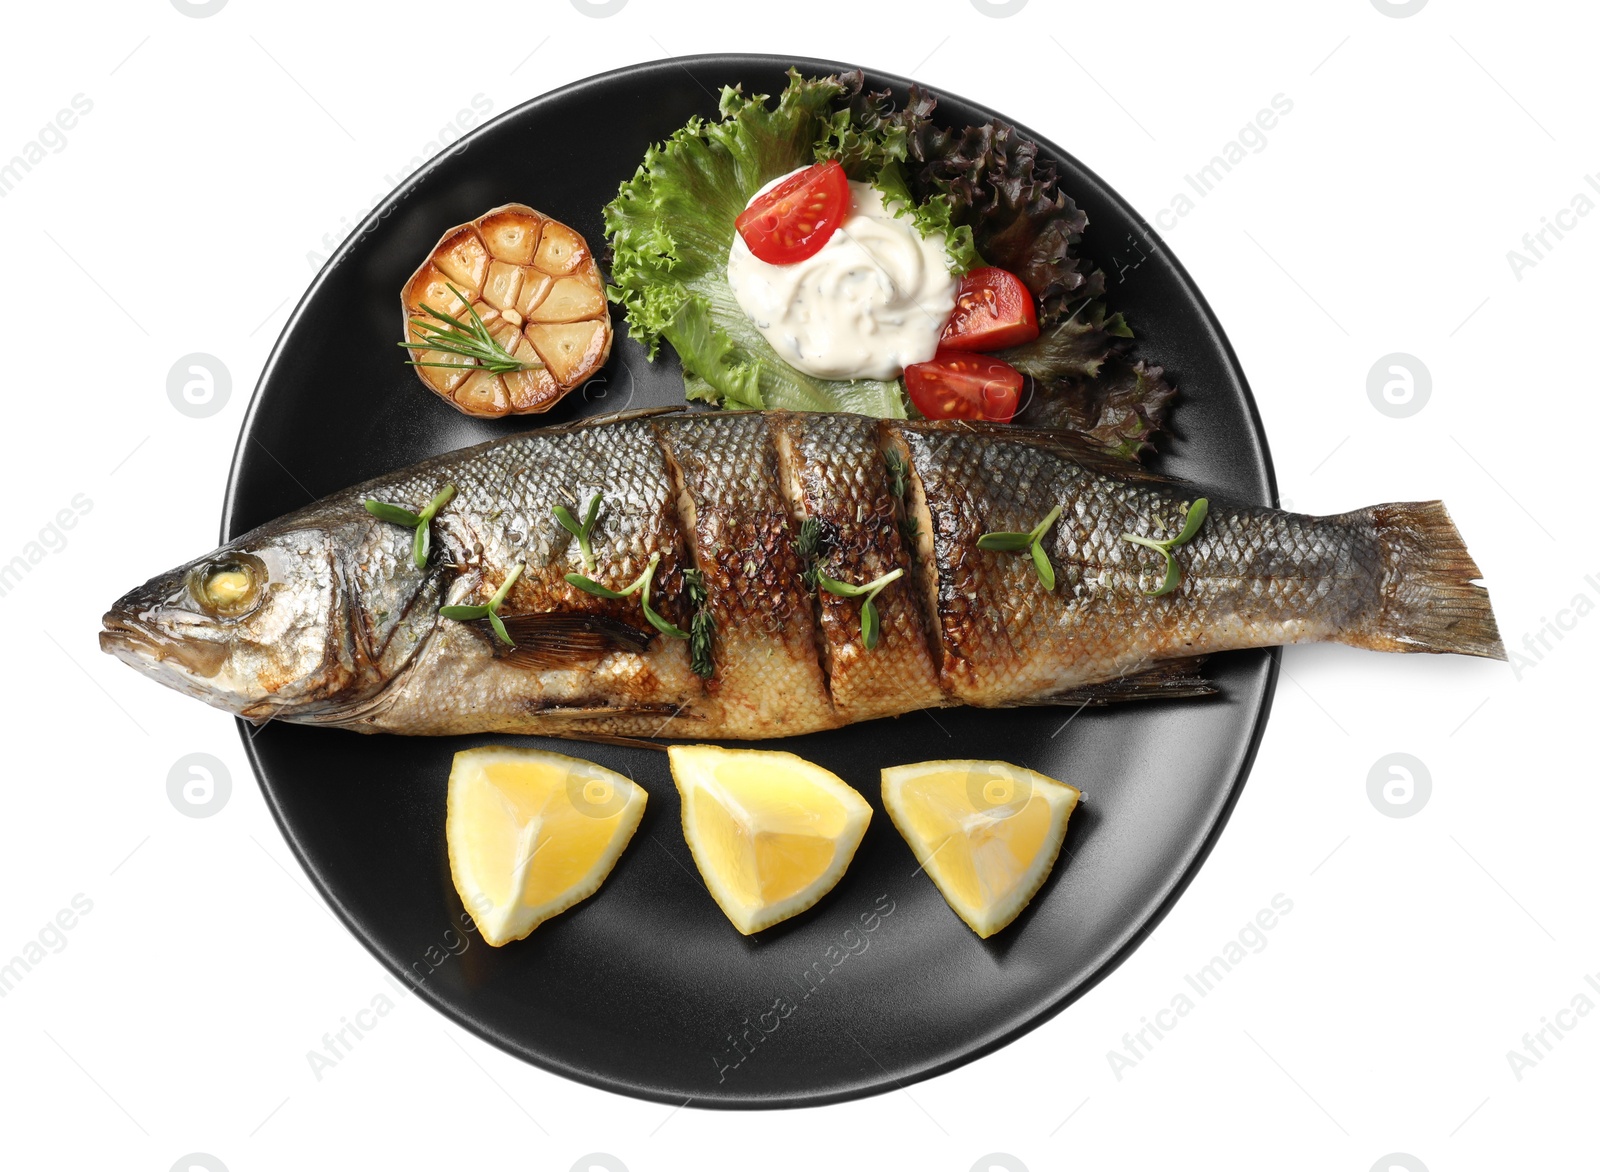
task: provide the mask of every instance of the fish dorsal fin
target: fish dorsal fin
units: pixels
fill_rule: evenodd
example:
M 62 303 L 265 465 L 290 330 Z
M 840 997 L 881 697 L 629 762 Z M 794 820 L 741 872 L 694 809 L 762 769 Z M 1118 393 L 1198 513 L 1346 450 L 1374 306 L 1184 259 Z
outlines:
M 923 420 L 896 423 L 903 428 L 925 432 L 962 431 L 1006 441 L 1029 443 L 1067 457 L 1092 472 L 1131 481 L 1162 484 L 1182 483 L 1152 470 L 1134 461 L 1102 448 L 1080 434 L 1069 430 L 969 420 Z
M 634 420 L 652 418 L 665 415 L 689 413 L 690 409 L 688 404 L 633 408 L 590 417 L 586 417 L 539 430 L 545 433 L 551 433 L 578 430 Z
M 606 616 L 569 612 L 546 612 L 533 614 L 502 616 L 502 622 L 516 647 L 498 651 L 497 659 L 514 666 L 535 670 L 556 670 L 590 662 L 614 651 L 644 652 L 654 635 Z

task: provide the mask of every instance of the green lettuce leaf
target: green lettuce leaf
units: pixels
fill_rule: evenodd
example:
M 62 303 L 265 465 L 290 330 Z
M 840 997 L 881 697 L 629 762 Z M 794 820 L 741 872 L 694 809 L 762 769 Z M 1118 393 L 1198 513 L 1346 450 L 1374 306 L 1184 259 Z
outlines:
M 944 234 L 950 272 L 959 275 L 986 263 L 975 247 L 971 228 L 956 221 L 954 205 L 944 194 L 929 191 L 917 196 L 911 191 L 904 168 L 909 139 L 906 128 L 897 122 L 874 114 L 858 116 L 854 105 L 836 111 L 815 147 L 816 159 L 838 158 L 849 179 L 870 183 L 880 190 L 896 216 L 910 215 L 920 234 L 926 238 L 936 233 Z M 857 71 L 837 78 L 846 97 L 859 91 L 863 76 Z
M 604 210 L 606 233 L 613 252 L 611 298 L 626 309 L 630 335 L 647 346 L 653 359 L 663 337 L 674 346 L 683 365 L 688 397 L 729 406 L 814 411 L 849 411 L 883 417 L 906 416 L 900 381 L 820 379 L 793 368 L 778 356 L 738 305 L 726 279 L 726 261 L 735 231 L 734 220 L 758 189 L 776 177 L 816 161 L 815 143 L 826 134 L 842 86 L 835 78 L 803 79 L 792 70 L 788 87 L 773 107 L 763 95 L 744 96 L 737 88 L 723 89 L 719 121 L 693 120 L 664 143 L 650 148 L 638 171 Z
M 903 158 L 909 193 L 915 203 L 936 198 L 948 207 L 952 222 L 972 227 L 975 248 L 989 263 L 1018 275 L 1040 303 L 1041 325 L 1057 321 L 1085 300 L 1104 294 L 1104 276 L 1089 261 L 1074 254 L 1088 219 L 1060 186 L 1053 164 L 1039 157 L 1039 145 L 999 120 L 955 130 L 939 126 L 933 119 L 937 101 L 919 87 L 911 86 L 906 106 L 897 108 L 890 91 L 864 92 L 861 72 L 854 71 L 839 78 L 852 132 L 833 131 L 837 142 L 892 142 L 898 160 Z
M 729 87 L 722 92 L 719 121 L 695 120 L 648 153 L 642 165 L 605 210 L 606 233 L 613 252 L 611 298 L 626 309 L 631 335 L 655 353 L 663 338 L 680 354 L 688 398 L 731 407 L 851 411 L 883 417 L 905 417 L 906 403 L 900 380 L 833 381 L 806 375 L 780 359 L 738 306 L 724 275 L 736 217 L 761 185 L 821 158 L 838 158 L 851 179 L 873 183 L 923 234 L 944 233 L 952 273 L 991 263 L 1019 275 L 1040 303 L 1041 338 L 998 354 L 1033 380 L 1019 423 L 1070 429 L 1131 460 L 1149 449 L 1175 394 L 1159 368 L 1134 360 L 1128 323 L 1104 309 L 1104 274 L 1077 250 L 1088 219 L 1061 187 L 1053 165 L 1040 158 L 1038 146 L 1001 121 L 953 130 L 934 123 L 935 100 L 915 86 L 901 108 L 889 92 L 865 92 L 861 72 L 807 80 L 791 69 L 788 87 L 776 102 Z
M 965 268 L 990 263 L 1019 275 L 1038 301 L 1041 335 L 1036 341 L 997 354 L 1033 380 L 1019 422 L 1074 430 L 1129 459 L 1148 451 L 1176 393 L 1157 368 L 1130 358 L 1132 331 L 1120 314 L 1108 314 L 1101 300 L 1106 286 L 1103 272 L 1077 252 L 1088 218 L 1061 187 L 1053 165 L 1039 156 L 1039 146 L 1000 121 L 953 130 L 934 123 L 935 98 L 913 85 L 902 108 L 888 91 L 866 92 L 860 71 L 840 75 L 842 111 L 830 118 L 828 141 L 820 147 L 838 158 L 853 178 L 867 178 L 918 210 L 918 224 L 952 231 L 951 252 L 966 257 Z

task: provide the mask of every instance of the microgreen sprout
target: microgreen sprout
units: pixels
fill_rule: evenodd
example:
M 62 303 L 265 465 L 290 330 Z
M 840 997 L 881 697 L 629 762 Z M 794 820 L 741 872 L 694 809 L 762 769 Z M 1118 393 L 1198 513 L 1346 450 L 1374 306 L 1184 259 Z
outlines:
M 458 621 L 468 621 L 487 619 L 496 636 L 509 647 L 517 646 L 509 635 L 498 613 L 499 608 L 525 569 L 525 563 L 519 563 L 509 574 L 487 603 L 482 605 L 455 605 L 442 607 L 439 612 L 442 617 Z
M 863 646 L 868 650 L 874 649 L 879 642 L 881 623 L 874 599 L 885 587 L 903 576 L 903 568 L 897 568 L 863 585 L 854 585 L 838 581 L 819 572 L 816 576 L 817 585 L 826 592 L 844 598 L 861 598 L 860 631 Z
M 1190 541 L 1196 534 L 1206 518 L 1209 507 L 1208 499 L 1203 497 L 1195 500 L 1188 508 L 1182 528 L 1175 537 L 1164 540 L 1151 539 L 1131 534 L 1123 534 L 1122 539 L 1161 553 L 1165 560 L 1165 574 L 1163 582 L 1156 589 L 1145 591 L 1148 596 L 1155 597 L 1169 593 L 1175 589 L 1180 579 L 1180 572 L 1171 550 Z
M 1040 581 L 1048 591 L 1053 591 L 1056 584 L 1054 569 L 1042 545 L 1043 538 L 1061 515 L 1062 507 L 1058 505 L 1050 511 L 1042 521 L 1027 533 L 1003 531 L 986 533 L 980 536 L 977 542 L 978 548 L 991 551 L 1026 552 L 1030 554 L 1036 573 Z
M 660 560 L 660 553 L 653 553 L 645 569 L 635 581 L 621 591 L 614 591 L 587 577 L 574 573 L 565 574 L 565 580 L 570 584 L 592 595 L 615 600 L 625 599 L 637 593 L 640 597 L 641 609 L 647 621 L 660 632 L 672 638 L 689 640 L 691 635 L 664 618 L 653 609 L 650 602 L 650 590 L 654 575 Z
M 595 493 L 587 505 L 583 522 L 579 523 L 571 511 L 563 505 L 557 504 L 552 510 L 557 522 L 577 540 L 585 568 L 592 571 L 597 566 L 591 543 L 593 531 L 602 500 L 601 494 Z
M 425 567 L 431 544 L 431 522 L 440 510 L 456 495 L 457 489 L 453 484 L 448 484 L 432 498 L 419 514 L 402 508 L 372 499 L 364 501 L 365 510 L 380 520 L 414 530 L 413 549 L 413 559 L 418 570 Z

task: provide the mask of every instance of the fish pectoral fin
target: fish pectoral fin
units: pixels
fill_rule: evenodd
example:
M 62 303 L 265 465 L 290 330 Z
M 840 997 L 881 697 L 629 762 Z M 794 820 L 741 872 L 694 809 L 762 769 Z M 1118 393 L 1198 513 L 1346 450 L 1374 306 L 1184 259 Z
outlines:
M 1044 702 L 1052 704 L 1081 704 L 1091 706 L 1101 706 L 1122 701 L 1209 696 L 1218 693 L 1216 686 L 1200 674 L 1199 670 L 1206 657 L 1196 656 L 1164 661 L 1144 670 L 1111 680 L 1084 686 L 1053 694 Z
M 555 670 L 590 662 L 614 651 L 639 652 L 646 650 L 654 636 L 620 621 L 599 615 L 568 612 L 548 612 L 502 617 L 503 624 L 516 646 L 502 650 L 498 655 L 499 661 L 531 670 Z

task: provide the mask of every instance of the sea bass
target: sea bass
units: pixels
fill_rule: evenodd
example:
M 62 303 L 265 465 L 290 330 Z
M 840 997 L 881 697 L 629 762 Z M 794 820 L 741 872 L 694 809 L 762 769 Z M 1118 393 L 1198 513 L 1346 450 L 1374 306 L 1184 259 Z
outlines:
M 1041 705 L 1208 692 L 1196 657 L 1235 649 L 1324 640 L 1384 651 L 1446 652 L 1505 658 L 1485 588 L 1442 503 L 1385 504 L 1322 518 L 1208 498 L 1209 513 L 1180 543 L 1201 491 L 1107 456 L 1062 433 L 965 422 L 905 422 L 841 414 L 680 412 L 627 415 L 520 434 L 452 453 L 328 496 L 128 592 L 105 616 L 101 647 L 160 682 L 253 721 L 283 720 L 399 734 L 525 733 L 572 737 L 763 738 L 798 734 L 931 707 Z M 441 495 L 425 548 L 400 509 L 418 515 Z M 985 533 L 1027 534 L 1040 528 L 1037 554 L 1019 538 L 979 544 Z

